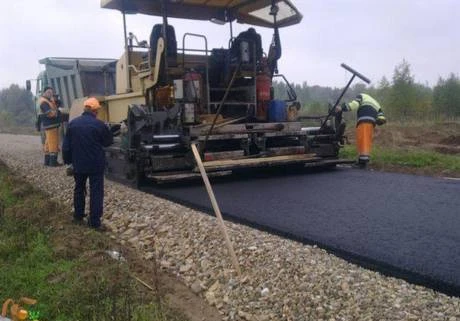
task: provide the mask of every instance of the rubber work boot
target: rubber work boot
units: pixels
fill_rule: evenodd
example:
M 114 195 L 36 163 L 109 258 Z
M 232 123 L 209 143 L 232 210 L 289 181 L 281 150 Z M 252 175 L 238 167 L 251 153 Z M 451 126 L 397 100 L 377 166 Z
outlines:
M 368 169 L 368 161 L 365 161 L 362 160 L 358 161 L 358 164 L 359 168 L 364 170 Z
M 358 161 L 356 162 L 351 165 L 352 167 L 353 168 L 358 169 L 362 169 L 364 170 L 368 169 L 368 162 Z
M 96 231 L 101 232 L 107 232 L 108 230 L 108 228 L 104 225 L 102 224 L 98 226 L 94 226 L 90 224 L 88 224 L 88 227 Z
M 77 225 L 84 225 L 85 221 L 84 218 L 77 217 L 73 217 L 72 222 L 73 223 Z
M 57 157 L 57 155 L 50 155 L 49 164 L 50 167 L 53 167 L 62 166 L 62 164 L 58 162 Z
M 46 154 L 44 157 L 44 166 L 50 166 L 50 155 Z

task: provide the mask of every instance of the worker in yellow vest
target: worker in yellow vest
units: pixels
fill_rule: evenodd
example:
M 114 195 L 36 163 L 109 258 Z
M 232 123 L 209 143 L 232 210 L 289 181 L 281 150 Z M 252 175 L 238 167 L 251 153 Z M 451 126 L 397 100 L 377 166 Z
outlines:
M 42 127 L 45 131 L 45 141 L 44 150 L 45 154 L 44 165 L 53 167 L 60 165 L 57 160 L 59 151 L 59 136 L 60 116 L 60 112 L 57 107 L 53 99 L 53 88 L 49 87 L 45 87 L 39 103 L 41 115 L 41 119 Z
M 382 125 L 386 123 L 386 118 L 380 105 L 374 98 L 367 94 L 361 93 L 355 99 L 348 103 L 343 103 L 335 108 L 337 113 L 343 112 L 356 111 L 357 113 L 357 117 L 356 136 L 358 156 L 358 166 L 363 169 L 367 168 L 368 163 L 370 159 L 370 155 L 373 141 L 374 129 L 376 125 Z

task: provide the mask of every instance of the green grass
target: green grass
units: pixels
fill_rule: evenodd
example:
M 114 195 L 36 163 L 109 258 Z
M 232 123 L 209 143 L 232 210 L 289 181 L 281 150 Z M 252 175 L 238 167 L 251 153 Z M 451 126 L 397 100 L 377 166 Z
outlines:
M 436 173 L 460 175 L 460 156 L 444 154 L 436 152 L 417 149 L 406 149 L 374 147 L 371 156 L 371 162 L 372 166 L 380 168 L 387 166 L 392 166 L 401 168 L 425 170 L 428 173 Z M 347 145 L 340 151 L 340 157 L 352 159 L 357 157 L 356 147 L 352 145 Z
M 0 306 L 6 299 L 11 298 L 16 301 L 22 297 L 29 297 L 39 301 L 32 309 L 40 313 L 40 321 L 69 321 L 103 321 L 107 320 L 118 321 L 179 321 L 185 318 L 173 311 L 160 301 L 161 296 L 150 292 L 134 280 L 128 264 L 118 262 L 108 257 L 104 252 L 108 246 L 108 236 L 84 228 L 78 229 L 69 223 L 67 217 L 59 219 L 59 207 L 47 200 L 46 196 L 35 190 L 29 185 L 19 181 L 0 163 L 0 201 L 5 210 L 0 209 Z
M 0 287 L 2 290 L 0 297 L 3 301 L 8 297 L 18 300 L 22 295 L 34 298 L 40 298 L 39 302 L 36 307 L 43 315 L 57 317 L 55 311 L 56 295 L 64 285 L 61 283 L 50 284 L 47 277 L 54 274 L 61 274 L 71 269 L 75 263 L 70 261 L 56 260 L 53 256 L 53 252 L 47 241 L 46 235 L 42 233 L 38 233 L 30 240 L 25 248 L 23 239 L 20 233 L 14 225 L 18 225 L 17 221 L 7 219 L 1 230 L 0 237 L 1 241 L 0 246 Z M 10 234 L 9 231 L 14 231 L 16 235 Z
M 17 200 L 12 194 L 11 189 L 11 178 L 7 173 L 5 170 L 0 170 L 0 206 L 2 205 L 6 207 L 6 206 L 10 206 L 14 204 Z

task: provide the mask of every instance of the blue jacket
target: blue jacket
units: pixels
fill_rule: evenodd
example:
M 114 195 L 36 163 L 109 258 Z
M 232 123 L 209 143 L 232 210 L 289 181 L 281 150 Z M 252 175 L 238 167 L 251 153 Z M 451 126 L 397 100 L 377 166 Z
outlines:
M 67 132 L 62 147 L 64 163 L 73 165 L 74 171 L 76 173 L 94 174 L 95 173 L 103 173 L 105 165 L 105 153 L 103 147 L 109 147 L 113 142 L 113 137 L 108 127 L 91 112 L 84 112 L 82 115 L 74 119 L 69 123 Z

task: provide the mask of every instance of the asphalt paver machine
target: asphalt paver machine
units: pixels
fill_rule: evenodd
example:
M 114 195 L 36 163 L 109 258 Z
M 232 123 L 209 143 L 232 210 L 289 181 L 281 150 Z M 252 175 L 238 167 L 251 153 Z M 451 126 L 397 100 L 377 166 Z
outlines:
M 344 131 L 336 129 L 333 115 L 323 126 L 309 129 L 303 128 L 298 116 L 300 106 L 294 90 L 284 76 L 278 73 L 278 61 L 281 57 L 281 44 L 279 29 L 294 25 L 302 21 L 302 16 L 292 2 L 285 0 L 101 0 L 101 8 L 120 10 L 123 16 L 125 41 L 124 55 L 114 63 L 116 70 L 116 94 L 99 98 L 104 105 L 100 117 L 111 125 L 114 132 L 119 132 L 114 145 L 107 149 L 109 174 L 119 175 L 138 181 L 148 178 L 158 182 L 186 179 L 198 175 L 190 144 L 196 144 L 203 160 L 205 168 L 209 176 L 220 176 L 241 168 L 256 168 L 274 166 L 288 166 L 297 164 L 309 166 L 332 165 L 342 162 L 337 156 Z M 180 38 L 176 35 L 174 26 L 168 22 L 168 18 L 192 19 L 204 24 L 208 21 L 229 25 L 228 48 L 208 48 L 208 40 L 205 34 L 186 33 Z M 152 27 L 149 41 L 138 41 L 136 36 L 126 31 L 126 14 L 143 14 L 161 17 L 160 22 Z M 273 28 L 273 35 L 268 52 L 264 52 L 260 36 L 254 27 Z M 272 84 L 274 80 L 286 82 L 287 91 L 285 99 L 276 99 Z M 233 36 L 233 26 L 235 22 L 248 25 L 248 30 Z M 200 41 L 202 48 L 186 48 L 192 39 Z

